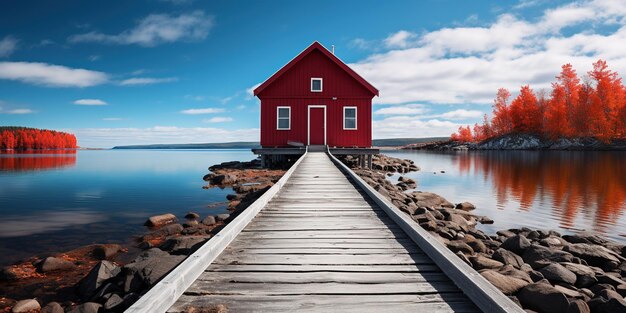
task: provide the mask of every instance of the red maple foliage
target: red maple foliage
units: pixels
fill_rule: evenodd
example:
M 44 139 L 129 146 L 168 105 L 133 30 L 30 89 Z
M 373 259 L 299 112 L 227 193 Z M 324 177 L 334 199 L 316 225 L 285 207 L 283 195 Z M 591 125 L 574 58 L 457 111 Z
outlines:
M 77 148 L 77 142 L 75 136 L 72 134 L 50 130 L 16 127 L 2 127 L 0 130 L 0 149 L 15 150 L 48 149 L 54 149 Z
M 536 93 L 527 85 L 521 87 L 519 95 L 509 104 L 510 92 L 503 88 L 498 90 L 494 103 L 491 121 L 485 117 L 482 125 L 474 124 L 473 131 L 468 127 L 460 127 L 458 132 L 451 136 L 452 140 L 464 142 L 479 142 L 495 137 L 514 133 L 538 135 L 549 139 L 593 137 L 605 142 L 626 137 L 626 89 L 617 73 L 609 69 L 605 60 L 599 60 L 593 64 L 593 69 L 588 72 L 589 81 L 582 84 L 571 64 L 563 64 L 561 72 L 556 78 L 548 98 L 543 91 Z

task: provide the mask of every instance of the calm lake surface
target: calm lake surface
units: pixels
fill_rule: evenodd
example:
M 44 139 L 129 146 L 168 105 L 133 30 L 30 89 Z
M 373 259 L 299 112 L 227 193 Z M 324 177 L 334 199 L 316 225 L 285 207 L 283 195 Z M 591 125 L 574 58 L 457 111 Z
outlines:
M 526 226 L 531 228 L 554 229 L 566 233 L 582 229 L 591 230 L 621 242 L 626 242 L 626 152 L 518 151 L 464 151 L 447 153 L 424 151 L 401 151 L 384 151 L 391 156 L 414 160 L 422 171 L 406 174 L 418 182 L 417 189 L 437 193 L 454 203 L 468 201 L 478 206 L 474 213 L 489 216 L 496 222 L 492 225 L 481 225 L 482 229 L 492 234 L 498 230 Z M 395 181 L 399 175 L 390 178 Z
M 105 150 L 70 153 L 0 154 L 0 266 L 31 256 L 66 251 L 91 243 L 128 243 L 134 235 L 144 233 L 143 223 L 148 216 L 170 212 L 181 218 L 189 211 L 196 211 L 203 216 L 226 212 L 225 197 L 231 189 L 201 189 L 205 183 L 202 179 L 210 165 L 231 160 L 249 160 L 254 157 L 249 150 Z M 412 151 L 384 151 L 389 155 L 414 160 L 422 171 L 406 175 L 418 181 L 418 190 L 435 192 L 454 202 L 469 201 L 477 206 L 475 213 L 490 216 L 496 224 L 480 226 L 491 234 L 497 230 L 525 226 L 535 228 L 556 229 L 565 232 L 581 229 L 593 230 L 619 241 L 626 242 L 626 219 L 623 213 L 626 208 L 626 152 L 504 152 L 500 151 L 443 153 Z
M 249 160 L 255 157 L 249 150 L 108 150 L 92 151 L 82 150 L 72 153 L 0 154 L 0 265 L 5 265 L 30 256 L 66 251 L 91 243 L 125 243 L 130 241 L 133 235 L 141 234 L 146 229 L 142 226 L 148 216 L 170 212 L 181 218 L 189 211 L 195 211 L 204 216 L 226 212 L 225 196 L 233 190 L 216 188 L 207 190 L 200 188 L 206 183 L 201 179 L 208 171 L 209 165 L 232 160 Z M 212 207 L 207 205 L 222 202 Z

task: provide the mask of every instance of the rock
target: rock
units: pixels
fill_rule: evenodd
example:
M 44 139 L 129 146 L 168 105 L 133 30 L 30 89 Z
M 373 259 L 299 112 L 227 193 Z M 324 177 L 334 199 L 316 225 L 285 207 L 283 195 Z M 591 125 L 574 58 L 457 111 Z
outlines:
M 543 275 L 548 280 L 553 283 L 563 282 L 571 285 L 575 284 L 577 278 L 576 274 L 557 263 L 553 263 L 546 266 L 539 270 Z
M 456 240 L 457 241 L 450 241 L 447 245 L 448 249 L 449 249 L 453 252 L 461 252 L 465 254 L 469 254 L 470 255 L 474 253 L 473 249 L 467 244 L 464 242 Z
M 105 311 L 106 310 L 111 310 L 117 307 L 118 306 L 123 302 L 123 298 L 121 297 L 117 294 L 112 294 L 106 301 L 104 304 Z
M 41 313 L 64 313 L 64 309 L 63 308 L 59 303 L 55 302 L 51 302 L 44 306 L 40 312 Z
M 208 215 L 210 216 L 208 216 L 202 220 L 202 224 L 210 226 L 216 224 L 216 220 L 214 216 Z
M 167 214 L 158 215 L 150 217 L 145 223 L 144 225 L 150 227 L 160 227 L 177 222 L 177 218 L 172 214 L 171 213 L 167 213 Z
M 603 245 L 607 243 L 608 243 L 608 241 L 597 235 L 592 233 L 583 231 L 576 234 L 570 235 L 563 235 L 562 238 L 568 242 L 573 243 L 582 243 L 598 245 Z
M 458 210 L 462 210 L 467 211 L 475 210 L 477 208 L 471 203 L 467 202 L 463 202 L 458 204 L 454 207 Z
M 188 255 L 194 252 L 207 241 L 208 238 L 204 236 L 187 236 L 183 237 L 177 237 L 169 239 L 159 247 L 162 250 L 167 251 L 173 254 Z
M 77 283 L 78 288 L 78 292 L 83 299 L 87 299 L 91 298 L 102 285 L 110 279 L 120 274 L 121 269 L 117 265 L 112 262 L 108 261 L 101 261 L 93 267 L 89 273 Z
M 525 309 L 530 309 L 541 313 L 566 312 L 569 306 L 569 302 L 565 295 L 550 285 L 543 283 L 533 283 L 521 289 L 517 295 L 518 299 Z
M 498 269 L 498 274 L 499 273 L 506 276 L 512 277 L 523 280 L 529 283 L 533 283 L 534 281 L 527 272 L 514 268 L 512 265 L 506 265 Z
M 98 303 L 91 302 L 87 302 L 79 305 L 67 313 L 98 313 L 102 307 L 102 305 Z
M 573 258 L 572 254 L 559 250 L 555 250 L 539 245 L 533 244 L 527 249 L 522 256 L 523 260 L 530 265 L 534 269 L 540 268 L 546 265 L 551 262 L 571 262 Z
M 163 237 L 177 234 L 181 233 L 181 232 L 184 228 L 181 224 L 175 223 L 177 224 L 170 224 L 162 227 L 143 236 L 143 239 L 146 240 Z
M 444 198 L 436 194 L 428 192 L 417 191 L 410 193 L 411 197 L 418 207 L 440 208 L 442 207 L 453 208 L 454 204 L 451 203 Z
M 470 257 L 470 260 L 472 264 L 474 269 L 478 270 L 487 269 L 496 269 L 501 267 L 505 265 L 504 264 L 498 261 L 490 259 L 481 255 L 478 255 Z
M 196 219 L 200 218 L 200 215 L 198 213 L 194 212 L 188 212 L 185 216 L 185 218 L 190 219 Z
M 575 289 L 575 288 L 570 286 L 571 288 L 566 287 L 561 285 L 555 284 L 554 287 L 556 289 L 560 292 L 567 296 L 569 298 L 583 298 L 583 294 Z M 573 288 L 574 288 L 574 289 L 570 289 Z
M 457 225 L 461 229 L 457 229 L 457 231 L 460 231 L 467 232 L 469 228 L 469 225 L 466 219 L 462 216 L 458 214 L 451 214 L 448 216 L 448 220 L 453 223 Z
M 157 248 L 153 248 L 145 251 L 136 258 L 132 263 L 128 264 L 123 267 L 123 274 L 125 275 L 124 286 L 125 293 L 138 291 L 151 286 L 155 283 L 177 265 L 185 259 L 185 256 L 179 255 L 171 255 L 168 253 Z
M 523 259 L 518 255 L 511 251 L 500 248 L 493 253 L 492 258 L 495 260 L 502 262 L 502 263 L 507 265 L 511 265 L 517 268 L 520 268 L 524 263 Z
M 599 283 L 603 283 L 612 285 L 613 286 L 617 286 L 622 284 L 626 284 L 621 278 L 616 277 L 610 273 L 607 273 L 603 274 L 596 274 L 596 278 L 597 278 Z
M 474 250 L 472 251 L 483 253 L 487 252 L 487 248 L 485 244 L 482 241 L 478 240 L 475 239 L 471 240 L 466 239 L 466 243 Z M 466 235 L 469 236 L 471 235 Z
M 570 301 L 570 302 L 567 312 L 568 313 L 589 313 L 591 312 L 589 307 L 585 301 L 578 299 Z
M 225 214 L 225 213 L 223 214 L 218 214 L 216 217 L 216 221 L 219 222 L 225 222 L 230 216 L 230 214 Z
M 515 236 L 516 234 L 510 231 L 506 230 L 500 230 L 496 232 L 497 235 L 502 236 L 507 238 Z
M 100 260 L 104 260 L 110 258 L 114 256 L 121 251 L 122 251 L 122 247 L 120 245 L 116 244 L 103 244 L 101 245 L 96 245 L 92 253 L 94 257 Z
M 430 231 L 435 231 L 437 228 L 437 224 L 433 221 L 428 221 L 426 222 L 420 223 L 419 225 L 423 228 Z
M 486 216 L 478 216 L 478 222 L 482 224 L 494 224 L 494 220 Z
M 533 281 L 533 282 L 537 282 L 545 279 L 545 278 L 541 272 L 534 270 L 532 270 L 528 272 L 529 275 Z
M 8 281 L 17 280 L 19 277 L 14 268 L 10 266 L 9 266 L 1 268 L 0 271 L 0 281 Z
M 514 277 L 506 276 L 495 271 L 491 270 L 486 270 L 479 273 L 482 274 L 481 275 L 506 295 L 511 295 L 515 293 L 529 284 L 529 283 L 523 280 Z
M 531 243 L 527 238 L 521 235 L 516 235 L 508 238 L 502 243 L 501 248 L 511 251 L 519 255 L 522 255 L 526 249 L 530 247 Z
M 575 285 L 576 287 L 581 288 L 592 286 L 598 282 L 594 271 L 585 265 L 567 262 L 563 262 L 562 265 L 567 269 L 573 272 L 577 277 Z
M 430 221 L 436 221 L 435 217 L 429 212 L 425 212 L 425 213 L 412 216 L 412 219 L 419 223 L 422 223 Z
M 34 311 L 38 311 L 42 308 L 41 307 L 37 300 L 33 299 L 28 299 L 24 300 L 19 301 L 13 306 L 12 311 L 14 313 L 22 313 Z
M 189 220 L 184 223 L 181 225 L 185 228 L 194 227 L 192 226 L 196 226 L 200 223 L 196 220 Z
M 588 288 L 595 294 L 597 294 L 601 291 L 605 289 L 615 290 L 615 289 L 612 285 L 599 283 Z
M 48 257 L 37 264 L 37 268 L 39 272 L 45 273 L 55 271 L 67 270 L 75 268 L 75 264 L 69 261 L 60 258 L 52 257 Z
M 626 284 L 622 284 L 617 286 L 616 287 L 616 292 L 618 292 L 622 297 L 626 297 Z
M 589 265 L 602 267 L 605 263 L 610 262 L 615 262 L 619 264 L 620 260 L 616 257 L 616 253 L 602 246 L 583 243 L 574 243 L 576 244 L 571 244 L 564 247 L 563 250 L 586 261 Z
M 539 240 L 539 243 L 544 246 L 552 248 L 559 248 L 564 246 L 564 245 L 568 243 L 559 237 L 550 236 L 546 238 L 544 238 Z
M 104 307 L 107 311 L 114 311 L 121 312 L 125 310 L 129 307 L 140 297 L 135 293 L 130 293 L 121 298 L 118 294 L 114 294 L 105 302 Z

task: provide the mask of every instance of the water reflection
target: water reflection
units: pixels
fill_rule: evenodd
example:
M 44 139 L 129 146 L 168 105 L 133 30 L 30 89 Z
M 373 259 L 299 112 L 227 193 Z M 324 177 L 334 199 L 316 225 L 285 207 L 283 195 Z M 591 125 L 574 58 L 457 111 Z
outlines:
M 618 241 L 626 242 L 626 191 L 626 152 L 526 151 L 478 151 L 445 153 L 421 151 L 384 151 L 390 155 L 414 160 L 423 171 L 407 175 L 418 181 L 418 189 L 437 193 L 454 202 L 468 201 L 477 205 L 476 213 L 490 216 L 497 222 L 493 225 L 481 226 L 488 231 L 525 226 L 534 228 L 559 229 L 564 232 L 582 229 L 595 231 Z M 396 181 L 397 175 L 389 179 Z
M 521 209 L 530 210 L 537 199 L 543 205 L 550 205 L 560 217 L 561 228 L 575 228 L 575 218 L 579 213 L 588 216 L 595 216 L 593 228 L 601 232 L 605 231 L 604 226 L 619 218 L 626 202 L 626 165 L 623 153 L 607 152 L 507 152 L 490 151 L 482 153 L 470 153 L 459 156 L 457 164 L 460 172 L 483 176 L 484 180 L 492 179 L 493 191 L 497 199 L 498 208 L 504 208 L 510 198 L 517 201 Z
M 33 150 L 31 151 L 4 151 L 0 152 L 0 171 L 31 171 L 53 169 L 76 166 L 76 150 Z

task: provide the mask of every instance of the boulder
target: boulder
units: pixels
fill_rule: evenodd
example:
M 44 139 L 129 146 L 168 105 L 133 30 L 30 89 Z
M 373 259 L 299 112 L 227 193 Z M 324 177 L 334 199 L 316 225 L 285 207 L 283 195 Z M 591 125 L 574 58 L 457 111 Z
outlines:
M 471 203 L 467 202 L 463 202 L 458 204 L 454 207 L 458 210 L 462 210 L 467 211 L 475 210 L 477 208 Z
M 16 313 L 24 313 L 34 311 L 38 311 L 42 308 L 41 307 L 38 301 L 34 299 L 28 299 L 24 300 L 21 300 L 16 303 L 13 307 L 11 312 Z
M 589 307 L 586 302 L 580 299 L 571 300 L 568 308 L 567 313 L 589 313 L 591 312 Z
M 120 273 L 121 269 L 117 265 L 112 262 L 104 260 L 100 262 L 94 266 L 88 274 L 78 282 L 77 286 L 79 295 L 84 299 L 88 299 L 92 297 L 101 286 L 110 279 L 114 278 Z
M 183 237 L 178 237 L 170 238 L 159 247 L 162 250 L 167 251 L 173 254 L 188 255 L 194 252 L 207 241 L 208 238 L 204 236 L 187 236 Z
M 485 244 L 482 241 L 474 239 L 468 239 L 466 238 L 465 242 L 476 252 L 485 253 L 487 252 L 487 248 Z M 466 235 L 466 237 L 469 236 L 472 236 L 470 235 Z
M 456 240 L 448 242 L 447 247 L 453 252 L 461 252 L 465 254 L 469 254 L 470 255 L 474 253 L 473 249 L 467 244 L 465 242 Z
M 181 232 L 184 228 L 181 224 L 175 223 L 177 224 L 170 224 L 162 227 L 143 236 L 143 239 L 146 240 L 163 237 L 181 233 Z
M 76 267 L 74 263 L 60 258 L 52 257 L 48 257 L 37 264 L 37 268 L 39 272 L 45 273 L 55 271 L 59 271 L 72 269 Z
M 49 303 L 41 309 L 40 313 L 64 313 L 64 310 L 62 306 L 57 302 L 51 302 Z
M 499 273 L 506 276 L 512 277 L 526 281 L 528 283 L 533 283 L 534 281 L 527 272 L 514 268 L 512 265 L 506 265 L 498 269 L 498 274 Z
M 501 248 L 511 251 L 519 255 L 521 255 L 530 247 L 531 243 L 525 236 L 521 235 L 516 235 L 508 238 L 502 243 Z
M 524 263 L 523 259 L 518 255 L 511 251 L 500 248 L 493 253 L 492 258 L 495 260 L 502 262 L 502 263 L 507 265 L 511 265 L 517 268 L 520 268 Z
M 618 292 L 622 297 L 626 297 L 626 284 L 622 284 L 615 287 L 616 288 L 616 292 Z
M 436 194 L 428 192 L 417 191 L 411 193 L 411 197 L 418 207 L 440 208 L 442 207 L 453 208 L 454 204 L 451 203 L 444 198 Z
M 123 267 L 123 274 L 125 275 L 124 284 L 124 290 L 126 293 L 141 290 L 154 284 L 177 265 L 185 259 L 185 256 L 179 255 L 171 255 L 168 253 L 157 248 L 153 248 L 145 251 L 136 258 L 132 263 L 128 264 Z
M 216 221 L 219 222 L 225 222 L 230 216 L 230 214 L 223 213 L 225 214 L 218 214 L 216 217 Z
M 17 280 L 19 277 L 14 268 L 10 266 L 9 266 L 1 268 L 0 271 L 0 281 L 8 281 Z
M 200 215 L 198 213 L 194 212 L 188 212 L 185 216 L 185 218 L 190 219 L 196 219 L 200 218 Z
M 559 250 L 557 250 L 534 244 L 533 243 L 522 255 L 523 260 L 530 265 L 534 269 L 540 268 L 552 262 L 570 262 L 573 260 L 573 256 L 570 253 Z
M 494 260 L 491 259 L 481 255 L 478 255 L 470 257 L 470 260 L 472 264 L 474 269 L 478 270 L 487 269 L 496 269 L 501 267 L 505 265 L 504 264 L 498 261 Z
M 185 228 L 194 227 L 192 226 L 196 226 L 200 223 L 196 220 L 189 220 L 185 222 L 181 225 Z
M 144 225 L 150 227 L 160 227 L 177 222 L 177 220 L 176 216 L 170 213 L 159 215 L 158 215 L 150 217 L 145 223 Z
M 573 243 L 582 243 L 598 245 L 603 245 L 609 242 L 605 239 L 593 233 L 584 231 L 576 234 L 570 235 L 563 235 L 562 238 L 568 242 Z
M 448 214 L 448 220 L 453 223 L 457 225 L 458 225 L 458 227 L 457 231 L 461 231 L 466 232 L 468 231 L 469 227 L 468 221 L 462 216 L 458 214 Z
M 603 273 L 601 274 L 596 274 L 596 277 L 599 283 L 602 283 L 609 284 L 615 287 L 622 284 L 626 284 L 621 278 L 615 277 L 619 275 L 611 273 Z
M 210 215 L 208 216 L 202 220 L 202 224 L 210 226 L 216 224 L 216 218 L 213 216 Z
M 536 311 L 540 313 L 566 312 L 569 306 L 569 302 L 566 296 L 549 284 L 538 282 L 529 285 L 521 289 L 517 295 L 520 302 L 524 308 Z
M 529 283 L 523 280 L 513 277 L 504 275 L 492 270 L 487 270 L 480 272 L 480 274 L 503 293 L 506 295 L 511 295 L 515 293 L 529 284 Z
M 84 303 L 77 306 L 73 309 L 68 312 L 69 313 L 98 313 L 102 307 L 102 305 L 98 303 L 90 302 L 86 302 L 88 303 Z
M 576 244 L 571 244 L 564 247 L 563 250 L 586 261 L 589 265 L 601 267 L 605 265 L 605 263 L 610 262 L 620 263 L 616 253 L 602 246 L 584 243 L 574 243 Z
M 561 265 L 557 263 L 553 263 L 544 267 L 539 270 L 543 275 L 547 279 L 551 282 L 557 284 L 555 283 L 563 282 L 571 285 L 575 284 L 577 277 L 574 273 Z
M 437 224 L 433 221 L 428 221 L 426 222 L 420 223 L 419 225 L 423 228 L 430 231 L 435 231 L 437 228 Z
M 100 244 L 102 245 L 97 245 L 95 246 L 93 252 L 92 250 L 93 255 L 96 259 L 103 260 L 108 259 L 114 256 L 119 253 L 122 249 L 121 245 L 115 244 Z
M 574 285 L 579 288 L 589 287 L 597 283 L 598 281 L 595 273 L 592 269 L 585 265 L 568 262 L 563 262 L 559 263 L 567 269 L 573 272 L 577 277 L 576 281 Z
M 107 300 L 104 305 L 105 310 L 109 311 L 120 312 L 124 311 L 134 303 L 138 299 L 138 295 L 135 293 L 130 293 L 122 297 L 116 294 L 111 295 Z

